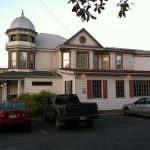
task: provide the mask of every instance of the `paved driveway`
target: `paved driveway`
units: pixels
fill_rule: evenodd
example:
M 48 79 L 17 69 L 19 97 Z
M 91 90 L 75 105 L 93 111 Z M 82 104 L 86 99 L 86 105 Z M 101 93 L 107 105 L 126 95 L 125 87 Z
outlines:
M 49 122 L 42 122 L 40 117 L 32 121 L 32 130 L 29 132 L 13 130 L 8 130 L 0 132 L 0 150 L 150 150 L 150 131 L 149 133 L 150 126 L 150 118 L 140 117 L 136 116 L 128 117 L 120 115 L 102 115 L 95 123 L 94 127 L 90 128 L 86 128 L 82 125 L 71 127 L 67 129 L 62 131 L 58 131 L 55 127 L 53 123 Z

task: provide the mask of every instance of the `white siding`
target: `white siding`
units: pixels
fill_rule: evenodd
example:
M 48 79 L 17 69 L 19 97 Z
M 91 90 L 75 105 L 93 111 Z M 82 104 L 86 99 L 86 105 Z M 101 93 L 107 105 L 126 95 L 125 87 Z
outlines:
M 131 54 L 123 54 L 123 69 L 126 70 L 133 70 L 133 63 L 134 63 L 133 59 L 133 55 Z
M 38 51 L 35 56 L 35 67 L 36 71 L 49 71 L 51 67 L 51 57 L 52 59 L 51 54 L 52 56 L 51 52 L 43 51 Z
M 62 85 L 62 79 L 56 79 L 42 78 L 44 79 L 38 78 L 26 78 L 24 82 L 25 86 L 24 84 L 25 88 L 24 89 L 25 94 L 26 92 L 33 93 L 38 93 L 42 91 L 43 90 L 48 91 L 52 93 L 61 94 L 63 93 L 62 87 L 63 83 Z M 52 82 L 52 86 L 32 86 L 32 81 L 38 81 L 36 82 L 41 81 L 43 81 Z
M 76 81 L 76 93 L 79 97 L 81 101 L 86 102 L 96 102 L 98 105 L 99 110 L 108 110 L 121 109 L 123 105 L 129 103 L 133 102 L 139 98 L 139 97 L 130 98 L 129 93 L 129 79 L 128 77 L 126 76 L 115 77 L 111 76 L 92 76 L 91 77 L 81 76 Z M 94 80 L 92 79 L 97 80 L 107 80 L 108 96 L 108 98 L 104 99 L 103 98 L 87 99 L 87 80 Z M 116 80 L 124 80 L 125 96 L 126 97 L 120 98 L 116 98 Z M 142 79 L 139 77 L 137 77 L 133 80 L 137 80 Z M 82 93 L 83 89 L 85 89 L 86 93 Z M 148 77 L 144 79 L 146 80 L 150 80 Z M 130 78 L 130 79 L 134 79 L 133 78 Z
M 135 56 L 134 59 L 134 70 L 145 70 L 143 71 L 147 70 L 145 71 L 150 71 L 150 57 L 144 57 L 140 56 L 142 57 L 138 56 Z

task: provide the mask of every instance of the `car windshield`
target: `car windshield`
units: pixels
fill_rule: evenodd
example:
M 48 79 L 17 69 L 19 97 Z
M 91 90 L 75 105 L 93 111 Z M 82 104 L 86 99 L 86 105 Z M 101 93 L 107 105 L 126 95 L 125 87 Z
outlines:
M 26 105 L 23 103 L 5 103 L 1 105 L 1 109 L 2 111 L 7 110 L 25 110 L 26 109 Z

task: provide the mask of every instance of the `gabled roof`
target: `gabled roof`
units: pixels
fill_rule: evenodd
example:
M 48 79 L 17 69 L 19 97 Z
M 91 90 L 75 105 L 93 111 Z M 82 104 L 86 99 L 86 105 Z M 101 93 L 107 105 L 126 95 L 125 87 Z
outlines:
M 10 72 L 6 72 L 0 73 L 0 79 L 9 79 L 7 78 L 17 79 L 22 78 L 20 79 L 27 78 L 33 78 L 31 77 L 37 78 L 35 77 L 42 78 L 46 77 L 51 78 L 56 78 L 61 77 L 59 74 L 54 71 L 41 71 L 27 72 L 22 72 L 8 71 Z
M 37 47 L 37 48 L 42 49 L 49 49 L 53 50 L 54 49 L 58 46 L 64 43 L 67 39 L 66 39 L 63 37 L 59 35 L 50 34 L 44 33 L 40 33 L 40 35 L 39 33 L 35 39 L 35 43 Z
M 87 31 L 85 28 L 82 28 L 82 29 L 69 39 L 63 44 L 65 45 L 69 45 L 71 43 L 69 42 L 73 40 L 71 39 L 73 39 L 81 33 L 84 32 L 97 44 L 99 48 L 103 48 L 103 47 L 92 35 L 88 32 Z

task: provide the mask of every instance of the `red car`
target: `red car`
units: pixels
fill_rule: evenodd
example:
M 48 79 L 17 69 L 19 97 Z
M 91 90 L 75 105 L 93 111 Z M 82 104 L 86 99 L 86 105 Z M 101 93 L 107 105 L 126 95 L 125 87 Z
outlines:
M 26 128 L 24 129 L 30 130 L 31 126 L 31 114 L 29 110 L 29 109 L 25 103 L 21 102 L 2 102 L 4 103 L 0 103 L 0 127 L 13 126 L 18 127 L 22 126 Z

